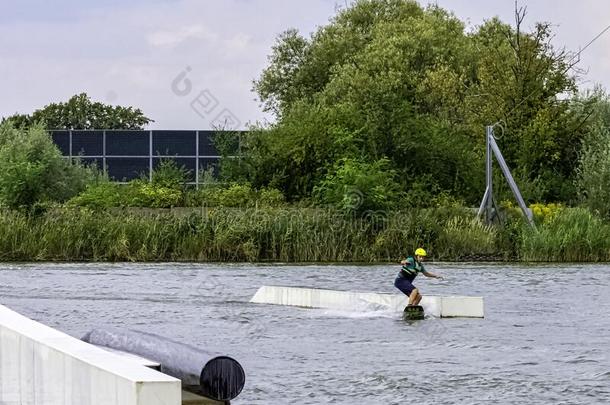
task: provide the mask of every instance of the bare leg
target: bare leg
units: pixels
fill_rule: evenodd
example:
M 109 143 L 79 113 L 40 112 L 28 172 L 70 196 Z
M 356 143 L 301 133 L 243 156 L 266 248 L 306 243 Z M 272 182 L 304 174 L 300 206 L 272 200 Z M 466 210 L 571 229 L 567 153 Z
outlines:
M 419 296 L 419 292 L 417 288 L 413 289 L 409 297 L 409 300 L 408 305 L 417 305 L 416 300 L 418 303 L 417 299 Z
M 414 301 L 414 305 L 419 305 L 420 302 L 422 298 L 422 296 L 419 292 L 418 290 L 417 292 L 417 296 Z

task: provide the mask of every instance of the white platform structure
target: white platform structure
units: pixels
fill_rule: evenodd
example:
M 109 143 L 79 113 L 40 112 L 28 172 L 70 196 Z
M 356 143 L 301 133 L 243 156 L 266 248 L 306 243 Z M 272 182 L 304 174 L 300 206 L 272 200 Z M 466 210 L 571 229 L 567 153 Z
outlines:
M 262 286 L 252 298 L 251 303 L 283 305 L 311 308 L 323 308 L 352 311 L 360 311 L 369 309 L 385 309 L 402 312 L 407 303 L 407 297 L 401 294 L 354 292 L 319 289 L 273 286 Z M 438 317 L 461 317 L 484 318 L 484 305 L 482 297 L 449 296 L 433 296 L 425 295 L 420 303 L 424 308 L 426 314 Z
M 15 405 L 22 404 L 37 405 L 181 405 L 181 381 L 144 366 L 140 361 L 106 351 L 32 320 L 0 305 L 0 404 Z
M 216 401 L 212 399 L 206 398 L 188 391 L 182 390 L 181 397 L 181 405 L 225 405 L 225 402 Z M 161 365 L 159 362 L 141 357 L 133 354 L 105 347 L 99 347 L 104 350 L 135 361 L 142 365 L 156 370 L 160 369 Z

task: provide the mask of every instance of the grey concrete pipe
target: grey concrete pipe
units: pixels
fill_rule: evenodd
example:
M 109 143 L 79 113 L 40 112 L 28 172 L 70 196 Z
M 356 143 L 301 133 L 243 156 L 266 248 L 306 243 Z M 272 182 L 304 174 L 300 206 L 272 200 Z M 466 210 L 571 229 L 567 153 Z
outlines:
M 181 380 L 183 388 L 219 401 L 230 401 L 239 395 L 245 383 L 245 373 L 241 365 L 231 357 L 213 355 L 194 347 L 153 334 L 139 331 L 122 330 L 105 328 L 106 329 L 95 329 L 87 333 L 81 340 L 92 344 L 118 350 L 136 355 L 160 363 L 160 371 Z

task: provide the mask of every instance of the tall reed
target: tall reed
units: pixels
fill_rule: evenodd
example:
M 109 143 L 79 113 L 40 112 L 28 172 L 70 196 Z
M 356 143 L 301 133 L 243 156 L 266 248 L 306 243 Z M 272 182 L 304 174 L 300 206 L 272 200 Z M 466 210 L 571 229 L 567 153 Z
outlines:
M 525 227 L 522 233 L 520 255 L 521 259 L 527 261 L 596 262 L 610 260 L 610 225 L 594 215 L 588 210 L 584 208 L 574 208 L 562 210 L 539 226 L 536 231 Z
M 416 247 L 423 246 L 429 250 L 434 260 L 456 260 L 491 257 L 514 258 L 531 261 L 610 261 L 610 226 L 583 209 L 565 209 L 534 231 L 525 226 L 497 228 L 480 223 L 471 212 L 459 209 L 415 209 L 404 211 L 371 213 L 363 218 L 349 218 L 337 211 L 321 209 L 271 208 L 223 208 L 164 210 L 96 210 L 72 207 L 52 209 L 37 216 L 29 216 L 18 211 L 6 210 L 0 212 L 0 260 L 17 261 L 57 260 L 62 261 L 269 261 L 294 262 L 394 262 L 413 252 Z

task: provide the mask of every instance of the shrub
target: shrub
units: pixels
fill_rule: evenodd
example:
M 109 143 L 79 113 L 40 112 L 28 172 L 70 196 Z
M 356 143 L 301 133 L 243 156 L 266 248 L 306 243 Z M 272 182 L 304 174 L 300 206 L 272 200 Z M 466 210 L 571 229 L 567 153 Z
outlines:
M 78 195 L 72 198 L 68 203 L 70 205 L 81 206 L 95 208 L 112 207 L 123 206 L 124 202 L 123 191 L 120 184 L 105 180 L 87 185 L 86 189 Z
M 126 199 L 124 202 L 124 206 L 135 207 L 164 208 L 168 208 L 182 205 L 183 197 L 182 191 L 173 187 L 161 186 L 143 181 L 132 181 L 127 187 Z
M 64 158 L 42 126 L 34 126 L 28 129 L 15 129 L 10 122 L 0 125 L 0 204 L 13 208 L 29 208 L 40 201 L 65 201 L 82 191 L 86 185 L 94 180 L 97 174 L 95 169 L 85 167 L 78 162 L 72 163 Z
M 115 183 L 108 181 L 104 181 L 88 186 L 86 190 L 69 201 L 69 205 L 80 206 L 94 208 L 128 207 L 168 208 L 182 205 L 183 199 L 183 195 L 182 191 L 172 187 L 160 186 L 141 180 L 135 180 L 126 185 Z
M 188 171 L 183 166 L 179 166 L 175 160 L 171 159 L 162 159 L 159 165 L 152 173 L 152 179 L 151 183 L 153 186 L 165 188 L 172 188 L 182 190 L 186 184 L 188 176 Z
M 273 188 L 263 188 L 259 190 L 252 189 L 251 185 L 247 183 L 242 184 L 232 183 L 227 187 L 223 187 L 217 183 L 210 183 L 202 186 L 199 190 L 188 193 L 187 200 L 187 205 L 192 206 L 225 207 L 252 207 L 256 206 L 267 207 L 279 207 L 285 204 L 285 199 L 281 191 Z
M 314 194 L 318 202 L 322 204 L 330 204 L 345 213 L 361 215 L 368 211 L 389 210 L 396 206 L 403 194 L 395 180 L 396 172 L 390 168 L 390 161 L 386 159 L 381 159 L 371 164 L 350 158 L 343 158 L 335 165 L 332 170 L 314 189 Z
M 550 203 L 548 204 L 535 203 L 537 204 L 532 204 L 528 207 L 532 212 L 534 219 L 537 223 L 544 223 L 550 221 L 557 216 L 559 212 L 564 208 L 561 204 Z
M 213 206 L 236 207 L 245 207 L 252 206 L 255 194 L 251 187 L 248 183 L 243 184 L 233 183 L 227 188 L 213 188 L 208 190 L 204 190 L 204 200 L 208 205 Z
M 258 193 L 257 204 L 261 206 L 272 207 L 277 207 L 282 206 L 285 202 L 285 198 L 281 191 L 277 189 L 273 188 L 262 188 Z

